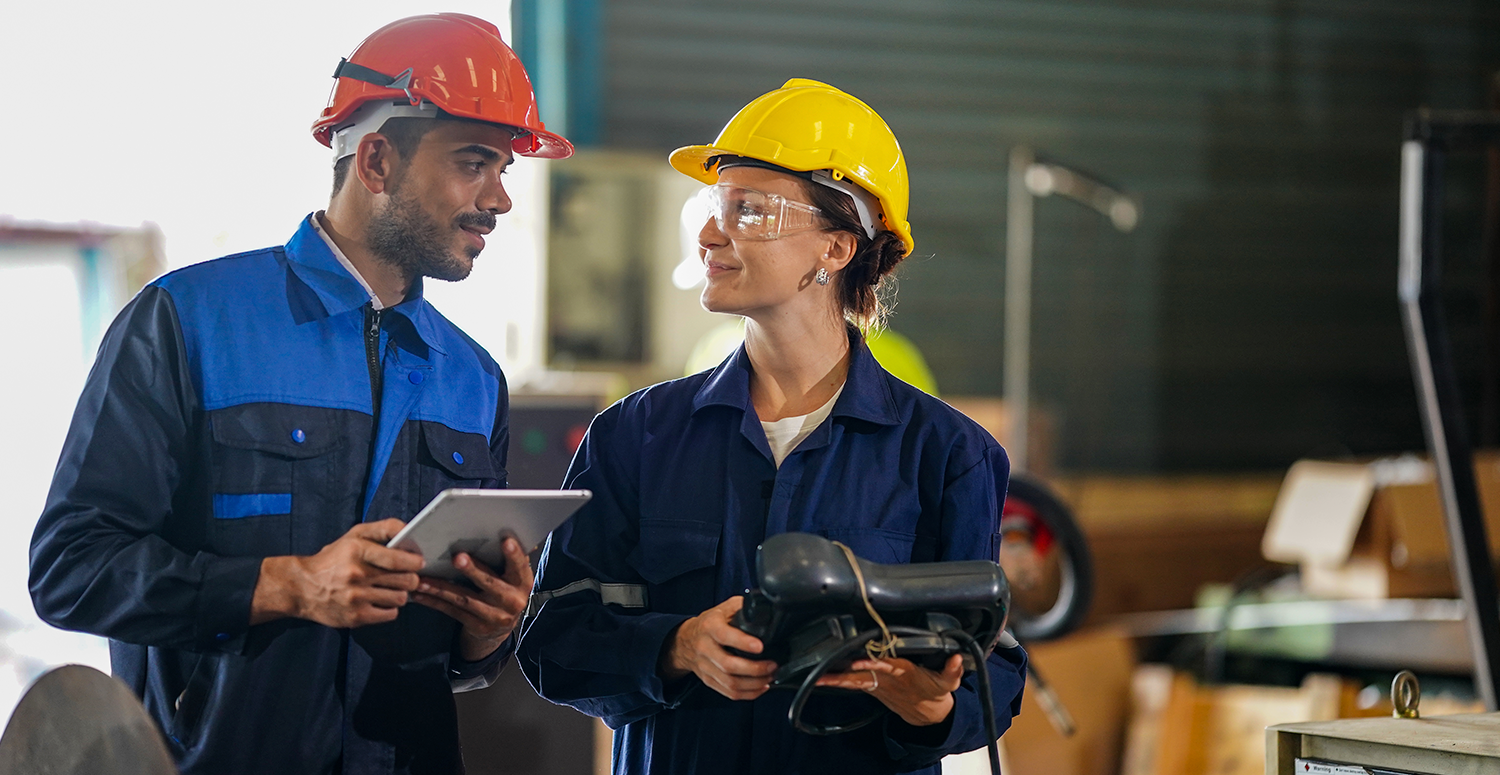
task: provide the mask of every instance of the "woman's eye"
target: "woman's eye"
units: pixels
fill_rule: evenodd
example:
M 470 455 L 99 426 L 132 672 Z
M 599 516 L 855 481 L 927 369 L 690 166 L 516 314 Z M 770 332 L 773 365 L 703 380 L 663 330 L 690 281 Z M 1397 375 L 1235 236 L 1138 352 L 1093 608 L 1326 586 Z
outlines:
M 742 220 L 759 223 L 765 219 L 768 214 L 765 208 L 757 204 L 746 202 L 741 202 L 737 208 L 737 216 Z

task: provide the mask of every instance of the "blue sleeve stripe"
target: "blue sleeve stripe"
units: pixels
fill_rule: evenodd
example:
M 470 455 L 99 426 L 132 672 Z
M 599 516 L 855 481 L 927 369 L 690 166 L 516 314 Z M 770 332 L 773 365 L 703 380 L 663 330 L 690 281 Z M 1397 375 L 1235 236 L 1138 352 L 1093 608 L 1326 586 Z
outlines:
M 216 519 L 234 519 L 247 517 L 291 513 L 292 495 L 288 493 L 269 493 L 267 494 L 214 494 L 213 499 L 213 512 Z

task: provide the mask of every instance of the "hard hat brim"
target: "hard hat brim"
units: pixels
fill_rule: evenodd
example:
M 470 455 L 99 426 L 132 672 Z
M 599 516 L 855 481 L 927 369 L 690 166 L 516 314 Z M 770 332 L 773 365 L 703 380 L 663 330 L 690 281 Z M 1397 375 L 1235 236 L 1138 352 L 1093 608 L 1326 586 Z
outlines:
M 669 156 L 669 162 L 674 169 L 687 176 L 705 184 L 711 185 L 717 182 L 717 170 L 712 167 L 711 160 L 715 157 L 725 155 L 741 155 L 732 151 L 708 145 L 695 145 L 676 149 Z
M 696 145 L 679 148 L 669 155 L 669 163 L 680 172 L 704 183 L 711 184 L 717 182 L 717 170 L 712 167 L 712 159 L 721 156 L 730 156 L 750 158 L 793 172 L 802 173 L 833 169 L 830 165 L 819 160 L 808 163 L 799 163 L 795 158 L 764 158 L 759 155 L 742 150 L 728 149 L 711 145 Z M 791 157 L 792 153 L 784 156 Z
M 541 129 L 528 129 L 529 135 L 516 138 L 513 142 L 513 152 L 521 156 L 545 159 L 566 159 L 574 154 L 574 146 L 560 135 Z
M 562 136 L 538 127 L 519 126 L 494 121 L 488 116 L 474 112 L 444 111 L 449 115 L 459 118 L 479 121 L 509 128 L 520 133 L 512 142 L 512 151 L 514 155 L 546 159 L 565 159 L 574 155 L 574 146 Z M 332 147 L 334 127 L 354 113 L 352 108 L 339 121 L 329 117 L 321 117 L 313 126 L 313 134 L 316 140 L 326 146 Z M 398 99 L 405 96 L 398 92 L 392 94 L 391 99 Z

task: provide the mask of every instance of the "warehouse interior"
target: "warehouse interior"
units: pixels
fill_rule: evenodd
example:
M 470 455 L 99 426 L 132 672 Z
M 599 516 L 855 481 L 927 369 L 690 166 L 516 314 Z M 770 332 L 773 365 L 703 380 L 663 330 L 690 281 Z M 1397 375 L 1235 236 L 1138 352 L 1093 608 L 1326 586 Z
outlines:
M 795 77 L 832 83 L 874 107 L 899 139 L 909 168 L 915 253 L 898 268 L 885 337 L 915 351 L 929 389 L 1012 449 L 1016 525 L 998 559 L 1018 592 L 1011 621 L 1036 670 L 998 756 L 1011 775 L 1230 775 L 1290 772 L 1290 736 L 1324 734 L 1318 723 L 1392 716 L 1394 678 L 1408 669 L 1420 680 L 1422 717 L 1497 712 L 1481 621 L 1499 617 L 1490 558 L 1500 557 L 1500 140 L 1440 143 L 1442 126 L 1500 128 L 1500 7 L 1491 0 L 798 0 L 499 0 L 434 5 L 380 1 L 337 10 L 272 3 L 256 11 L 167 3 L 26 3 L 0 12 L 0 65 L 12 73 L 51 72 L 12 104 L 0 164 L 0 260 L 24 353 L 0 391 L 13 410 L 0 417 L 0 488 L 9 556 L 0 563 L 0 707 L 7 715 L 36 678 L 62 663 L 110 669 L 105 640 L 42 625 L 27 594 L 27 548 L 74 406 L 107 325 L 132 296 L 162 272 L 285 241 L 295 220 L 326 205 L 328 153 L 305 135 L 326 99 L 328 69 L 377 26 L 409 14 L 456 10 L 494 21 L 530 73 L 543 122 L 578 148 L 569 160 L 520 159 L 506 175 L 514 210 L 502 217 L 468 281 L 428 284 L 428 298 L 498 360 L 510 385 L 510 487 L 557 489 L 592 417 L 631 392 L 713 366 L 739 344 L 738 323 L 700 307 L 698 184 L 667 166 L 671 150 L 712 139 L 743 104 Z M 513 667 L 490 689 L 456 695 L 464 761 L 474 775 L 587 775 L 610 772 L 611 734 L 598 720 L 540 698 Z M 1454 392 L 1447 398 L 1464 456 L 1443 445 L 1398 291 L 1403 222 L 1403 159 L 1418 140 L 1447 154 L 1427 196 L 1428 254 Z M 1399 772 L 1492 772 L 1500 757 L 1493 743 L 1466 771 L 1399 757 Z M 984 749 L 944 760 L 948 775 L 990 772 Z M 1023 249 L 1029 285 L 1016 293 Z

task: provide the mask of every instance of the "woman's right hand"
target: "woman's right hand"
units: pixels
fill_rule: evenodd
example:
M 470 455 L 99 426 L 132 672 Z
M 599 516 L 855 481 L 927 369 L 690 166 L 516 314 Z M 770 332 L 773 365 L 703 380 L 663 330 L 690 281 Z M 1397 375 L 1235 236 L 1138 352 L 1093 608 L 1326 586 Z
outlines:
M 675 631 L 669 647 L 661 660 L 660 671 L 662 677 L 670 681 L 694 673 L 710 688 L 733 700 L 754 700 L 766 692 L 777 665 L 769 660 L 748 659 L 729 653 L 726 649 L 731 647 L 747 654 L 759 654 L 763 648 L 760 640 L 734 627 L 730 621 L 743 605 L 742 596 L 735 596 L 685 622 Z

